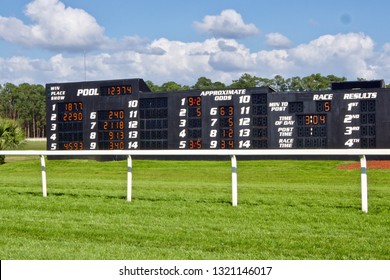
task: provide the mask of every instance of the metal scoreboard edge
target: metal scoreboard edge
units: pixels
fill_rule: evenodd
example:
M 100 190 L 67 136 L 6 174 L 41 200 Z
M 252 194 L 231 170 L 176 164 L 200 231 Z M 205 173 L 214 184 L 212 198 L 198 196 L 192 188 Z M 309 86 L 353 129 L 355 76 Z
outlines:
M 47 136 L 47 150 L 54 150 L 195 150 L 209 149 L 213 150 L 278 149 L 383 149 L 390 147 L 390 116 L 387 111 L 390 105 L 390 90 L 382 87 L 350 88 L 345 86 L 340 89 L 318 92 L 275 92 L 269 88 L 244 88 L 216 90 L 192 90 L 176 92 L 151 92 L 142 79 L 116 80 L 46 84 Z

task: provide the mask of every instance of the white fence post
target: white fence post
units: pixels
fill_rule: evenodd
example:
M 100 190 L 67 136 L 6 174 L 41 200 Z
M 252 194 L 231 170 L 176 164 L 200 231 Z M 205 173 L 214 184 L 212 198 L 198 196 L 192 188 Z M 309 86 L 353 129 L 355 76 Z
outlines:
M 238 198 L 237 183 L 237 162 L 236 157 L 235 155 L 231 155 L 232 176 L 232 206 L 237 206 L 238 202 Z
M 44 155 L 40 155 L 41 166 L 42 178 L 42 189 L 43 197 L 47 197 L 47 188 L 46 175 L 46 171 L 45 160 Z
M 131 202 L 132 198 L 132 159 L 131 155 L 128 155 L 127 158 L 127 201 Z
M 368 212 L 368 193 L 367 174 L 367 164 L 365 155 L 361 155 L 360 157 L 361 173 L 361 193 L 362 207 L 362 211 L 366 213 Z

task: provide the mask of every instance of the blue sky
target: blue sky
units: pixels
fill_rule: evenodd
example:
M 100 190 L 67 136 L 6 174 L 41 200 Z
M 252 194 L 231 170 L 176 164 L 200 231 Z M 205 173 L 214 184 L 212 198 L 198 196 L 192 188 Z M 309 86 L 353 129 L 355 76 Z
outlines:
M 332 74 L 353 79 L 360 77 L 368 79 L 385 79 L 386 83 L 390 83 L 390 39 L 389 22 L 390 1 L 382 0 L 361 1 L 345 0 L 316 1 L 258 0 L 168 0 L 164 1 L 150 0 L 139 1 L 125 0 L 0 0 L 0 83 L 11 82 L 16 84 L 24 82 L 45 84 L 51 82 L 79 81 L 84 79 L 84 54 L 87 61 L 87 80 L 130 78 L 140 77 L 158 84 L 172 80 L 182 84 L 193 85 L 201 75 L 228 84 L 245 73 L 270 78 L 276 75 L 288 77 L 309 75 L 313 73 Z

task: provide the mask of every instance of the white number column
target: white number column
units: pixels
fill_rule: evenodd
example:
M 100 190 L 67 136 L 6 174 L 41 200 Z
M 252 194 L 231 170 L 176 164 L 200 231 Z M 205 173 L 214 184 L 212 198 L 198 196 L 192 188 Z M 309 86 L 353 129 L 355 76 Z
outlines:
M 139 126 L 138 115 L 138 104 L 139 104 L 138 100 L 130 100 L 128 103 L 129 112 L 128 117 L 129 121 L 128 122 L 128 130 L 129 128 L 128 135 L 128 144 L 127 149 L 138 149 L 139 145 L 138 141 L 139 137 L 138 133 L 139 134 L 138 130 Z
M 92 150 L 96 150 L 97 148 L 97 132 L 96 132 L 98 127 L 97 112 L 91 112 L 89 115 L 89 126 L 90 130 L 89 133 L 90 145 L 89 149 Z
M 50 150 L 54 150 L 58 149 L 58 146 L 56 141 L 57 137 L 57 115 L 56 111 L 57 105 L 58 104 L 53 104 L 52 106 L 52 110 L 50 118 L 51 123 L 50 124 L 50 140 L 54 141 L 54 143 L 51 143 L 50 146 Z
M 251 96 L 249 95 L 243 95 L 239 97 L 239 124 L 238 128 L 239 146 L 240 149 L 244 148 L 251 148 L 251 139 L 250 141 L 251 133 L 251 127 L 250 118 L 251 104 L 250 106 Z
M 181 101 L 181 106 L 179 112 L 179 135 L 178 135 L 180 140 L 179 141 L 179 149 L 186 149 L 187 147 L 186 133 L 187 129 L 187 115 L 186 102 L 186 98 L 182 98 Z

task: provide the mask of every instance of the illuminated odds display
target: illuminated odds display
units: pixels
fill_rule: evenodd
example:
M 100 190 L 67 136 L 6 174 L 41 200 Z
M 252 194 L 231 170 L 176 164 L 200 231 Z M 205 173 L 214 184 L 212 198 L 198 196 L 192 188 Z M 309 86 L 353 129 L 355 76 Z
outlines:
M 317 92 L 275 92 L 270 88 L 245 88 L 214 90 L 194 90 L 175 92 L 151 92 L 142 79 L 129 79 L 88 82 L 46 84 L 47 104 L 47 150 L 126 150 L 141 149 L 145 150 L 166 149 L 334 149 L 357 148 L 371 149 L 380 148 L 390 148 L 390 89 L 383 88 L 383 81 L 361 82 L 347 82 L 333 84 L 331 91 Z

